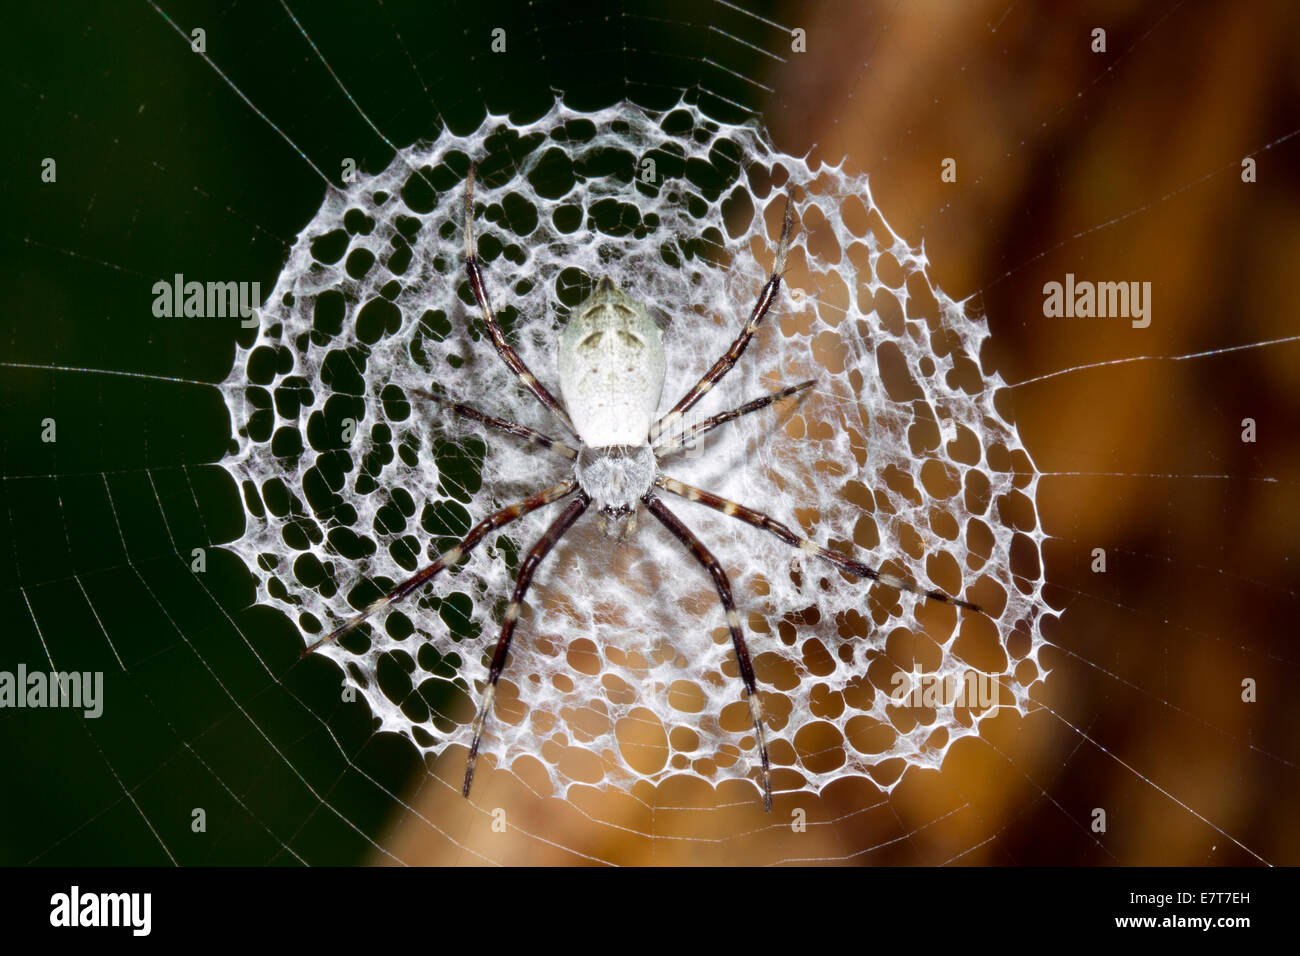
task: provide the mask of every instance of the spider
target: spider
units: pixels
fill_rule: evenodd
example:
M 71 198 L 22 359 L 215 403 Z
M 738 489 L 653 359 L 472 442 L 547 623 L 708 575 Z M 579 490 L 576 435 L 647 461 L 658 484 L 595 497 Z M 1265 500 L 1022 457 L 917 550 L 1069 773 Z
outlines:
M 707 506 L 767 532 L 858 577 L 981 613 L 979 606 L 939 590 L 928 590 L 824 547 L 761 512 L 684 483 L 659 471 L 660 459 L 686 447 L 711 430 L 811 388 L 813 380 L 788 386 L 706 419 L 676 435 L 667 434 L 736 365 L 778 295 L 790 243 L 792 219 L 788 194 L 773 266 L 745 324 L 729 348 L 667 413 L 655 420 L 665 378 L 666 361 L 661 329 L 643 303 L 631 299 L 604 276 L 572 314 L 558 342 L 558 373 L 563 405 L 528 369 L 505 338 L 489 301 L 476 249 L 473 226 L 474 165 L 468 172 L 465 205 L 465 268 L 468 281 L 498 355 L 523 385 L 575 439 L 578 447 L 464 404 L 421 391 L 416 394 L 456 414 L 536 444 L 573 463 L 573 477 L 490 514 L 473 527 L 455 546 L 302 652 L 303 656 L 353 631 L 378 611 L 405 598 L 446 569 L 456 565 L 491 532 L 551 503 L 573 499 L 528 552 L 519 569 L 474 721 L 462 792 L 469 797 L 482 735 L 526 595 L 539 565 L 573 524 L 593 505 L 609 535 L 622 540 L 635 530 L 638 506 L 642 506 L 680 541 L 710 575 L 724 611 L 756 736 L 764 810 L 772 809 L 769 759 L 754 672 L 727 572 L 709 550 L 658 496 L 661 491 Z

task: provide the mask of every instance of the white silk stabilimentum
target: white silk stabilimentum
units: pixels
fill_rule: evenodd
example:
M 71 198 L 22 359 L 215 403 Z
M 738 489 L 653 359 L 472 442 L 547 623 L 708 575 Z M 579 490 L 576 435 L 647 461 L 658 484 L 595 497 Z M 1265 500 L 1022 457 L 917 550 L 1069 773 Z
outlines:
M 222 463 L 239 484 L 247 512 L 244 535 L 230 545 L 256 579 L 258 602 L 284 611 L 310 644 L 443 552 L 484 516 L 573 476 L 571 461 L 454 414 L 426 391 L 565 440 L 569 437 L 497 357 L 464 275 L 464 182 L 471 160 L 478 163 L 474 224 L 489 297 L 522 361 L 558 396 L 557 347 L 569 313 L 604 277 L 666 320 L 662 416 L 732 343 L 770 270 L 789 184 L 796 225 L 783 289 L 739 364 L 693 411 L 685 426 L 806 378 L 817 382 L 808 392 L 726 424 L 659 463 L 664 474 L 766 513 L 814 541 L 909 581 L 979 603 L 984 615 L 852 576 L 761 529 L 666 493 L 660 496 L 727 569 L 757 672 L 777 792 L 821 788 L 843 776 L 867 776 L 889 791 L 909 767 L 939 767 L 950 746 L 1002 706 L 1027 711 L 1047 618 L 1036 493 L 1039 473 L 993 399 L 1003 380 L 980 363 L 988 327 L 930 282 L 924 253 L 891 234 L 862 176 L 779 153 L 756 127 L 719 122 L 686 104 L 660 114 L 625 105 L 586 114 L 559 104 L 533 123 L 492 116 L 474 133 L 405 148 L 386 170 L 332 191 L 299 237 L 260 318 L 260 326 L 222 386 L 238 445 Z M 486 728 L 480 766 L 505 766 L 566 796 L 574 786 L 630 788 L 684 773 L 712 783 L 758 779 L 755 741 L 722 609 L 707 573 L 669 532 L 645 514 L 626 541 L 605 536 L 589 511 L 539 567 Z M 447 778 L 458 779 L 503 611 L 524 554 L 565 506 L 556 502 L 489 534 L 463 564 L 382 610 L 352 635 L 321 647 L 375 714 L 376 731 L 402 734 L 431 761 L 453 744 Z

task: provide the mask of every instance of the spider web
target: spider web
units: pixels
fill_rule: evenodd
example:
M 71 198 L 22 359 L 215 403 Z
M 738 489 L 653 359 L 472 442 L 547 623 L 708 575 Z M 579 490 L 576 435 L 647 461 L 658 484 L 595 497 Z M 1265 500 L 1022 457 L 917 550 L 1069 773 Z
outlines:
M 1218 592 L 1244 623 L 1229 629 L 1079 571 L 1118 532 L 1073 499 L 1099 475 L 1171 502 L 1171 528 L 1209 504 L 1219 516 L 1260 497 L 1287 524 L 1295 484 L 1284 458 L 1258 458 L 1249 474 L 1168 453 L 1131 466 L 1080 439 L 1126 417 L 1101 397 L 1161 353 L 1176 367 L 1294 358 L 1294 329 L 1231 332 L 1162 353 L 1139 340 L 1079 351 L 1071 341 L 1038 367 L 1012 355 L 1021 333 L 998 317 L 1037 311 L 1041 285 L 1090 232 L 1065 225 L 967 282 L 933 248 L 959 229 L 942 203 L 917 211 L 880 199 L 833 143 L 776 146 L 765 122 L 792 107 L 790 30 L 817 12 L 639 8 L 562 20 L 543 4 L 506 16 L 465 9 L 436 23 L 388 2 L 334 12 L 143 4 L 128 26 L 87 23 L 86 57 L 111 61 L 111 45 L 147 37 L 177 92 L 143 76 L 81 111 L 84 86 L 49 87 L 30 63 L 14 85 L 37 118 L 28 146 L 60 157 L 60 199 L 20 226 L 11 310 L 62 316 L 48 331 L 15 325 L 3 364 L 10 431 L 4 443 L 12 661 L 106 672 L 106 717 L 6 712 L 6 751 L 38 786 L 8 795 L 6 859 L 47 862 L 678 860 L 1006 860 L 1293 861 L 1295 829 L 1260 832 L 1187 757 L 1204 745 L 1244 783 L 1294 794 L 1296 758 L 1282 718 L 1245 720 L 1226 707 L 1244 676 L 1293 672 L 1293 654 L 1270 636 L 1296 603 L 1293 583 L 1260 555 L 1248 566 L 1162 538 L 1108 548 L 1146 586 L 1168 572 L 1179 593 Z M 730 572 L 763 691 L 779 797 L 774 819 L 757 810 L 753 745 L 721 611 L 705 573 L 651 521 L 616 549 L 585 521 L 539 571 L 490 723 L 473 800 L 458 796 L 466 736 L 514 570 L 554 508 L 489 537 L 466 565 L 316 658 L 297 661 L 303 646 L 448 546 L 482 515 L 566 476 L 565 463 L 421 405 L 413 390 L 429 388 L 548 432 L 554 428 L 496 359 L 462 279 L 463 178 L 470 158 L 481 161 L 477 224 L 491 298 L 523 359 L 552 385 L 555 332 L 601 273 L 668 315 L 669 404 L 728 346 L 766 274 L 788 183 L 799 229 L 783 295 L 743 360 L 699 410 L 699 418 L 803 378 L 818 382 L 807 396 L 737 421 L 663 465 L 666 473 L 767 512 L 818 541 L 987 607 L 986 618 L 850 579 L 751 527 L 665 496 Z M 203 279 L 259 278 L 269 293 L 256 331 L 213 320 L 146 319 L 154 281 L 179 273 Z M 1226 175 L 1219 156 L 1120 209 L 1097 203 L 1089 228 L 1127 235 Z M 1001 694 L 994 709 L 900 707 L 889 700 L 895 674 L 962 677 L 990 676 Z M 1186 26 L 1174 4 L 1138 28 L 1118 70 Z M 1138 819 L 1171 818 L 1161 838 L 1143 842 L 1133 822 L 1110 839 L 1088 827 L 1095 806 Z M 502 24 L 510 57 L 541 71 L 494 78 L 489 31 Z M 1100 78 L 1037 105 L 1043 123 L 1062 124 L 1070 97 L 1097 97 Z M 97 184 L 76 171 L 90 143 L 118 178 Z M 871 184 L 888 181 L 907 145 L 884 142 Z M 1034 18 L 1010 9 L 968 28 L 995 32 Z M 894 42 L 883 10 L 862 73 Z M 1189 694 L 1175 672 L 1227 664 Z M 896 210 L 928 237 L 926 248 L 888 227 Z M 1103 412 L 1043 425 L 1062 402 Z M 1239 153 L 1288 148 L 1289 126 Z M 202 57 L 182 38 L 197 24 L 210 34 Z M 46 415 L 59 423 L 56 443 L 35 438 Z M 213 822 L 200 836 L 191 825 L 197 807 Z M 336 172 L 348 158 L 361 168 L 351 183 Z M 1119 635 L 1150 634 L 1135 651 Z M 956 302 L 942 288 L 982 292 Z M 1128 713 L 1145 734 L 1120 731 Z

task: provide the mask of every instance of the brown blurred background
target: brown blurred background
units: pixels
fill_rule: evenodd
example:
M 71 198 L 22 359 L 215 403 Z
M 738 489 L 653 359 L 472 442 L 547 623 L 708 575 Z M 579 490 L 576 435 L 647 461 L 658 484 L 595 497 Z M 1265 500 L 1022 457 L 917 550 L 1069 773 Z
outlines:
M 984 364 L 1014 386 L 1001 395 L 1038 466 L 1050 601 L 1064 616 L 1049 626 L 1048 676 L 1035 714 L 986 721 L 984 738 L 957 743 L 941 772 L 913 773 L 887 798 L 866 782 L 842 782 L 821 795 L 787 793 L 769 818 L 742 792 L 678 786 L 638 795 L 653 806 L 726 806 L 711 812 L 651 811 L 625 794 L 538 800 L 513 776 L 480 771 L 478 803 L 504 807 L 513 825 L 540 839 L 493 833 L 490 816 L 460 800 L 456 753 L 438 763 L 447 781 L 424 781 L 384 842 L 400 860 L 430 862 L 578 863 L 592 858 L 629 863 L 762 863 L 796 860 L 896 863 L 1236 864 L 1300 862 L 1300 711 L 1295 704 L 1300 523 L 1300 340 L 1193 358 L 1078 367 L 1139 356 L 1182 356 L 1300 335 L 1294 280 L 1300 253 L 1300 138 L 1300 46 L 1300 8 L 1285 4 L 935 2 L 788 4 L 775 19 L 807 31 L 807 50 L 771 67 L 767 121 L 779 147 L 867 170 L 877 204 L 900 236 L 925 245 L 939 286 L 986 317 L 993 333 Z M 1152 325 L 1137 330 L 1121 319 L 1044 318 L 1042 286 L 1068 273 L 1082 280 L 1152 282 Z M 792 808 L 807 808 L 808 832 L 790 832 Z M 957 183 L 940 182 L 940 163 L 957 161 Z M 1107 573 L 1091 572 L 1093 548 L 1106 549 Z M 1244 678 L 1258 683 L 1258 702 L 1241 701 Z M 1257 182 L 1242 182 L 1242 159 L 1257 162 Z M 1106 833 L 1091 830 L 1094 807 L 1106 810 Z M 1097 27 L 1106 30 L 1106 53 L 1090 50 Z M 1256 422 L 1256 442 L 1241 441 L 1245 417 Z

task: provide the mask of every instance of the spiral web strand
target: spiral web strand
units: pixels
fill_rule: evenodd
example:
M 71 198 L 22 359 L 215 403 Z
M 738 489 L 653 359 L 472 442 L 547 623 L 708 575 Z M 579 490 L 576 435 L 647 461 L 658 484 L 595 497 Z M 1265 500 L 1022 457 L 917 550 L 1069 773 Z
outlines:
M 664 473 L 766 513 L 815 541 L 901 578 L 979 603 L 982 616 L 849 576 L 760 530 L 669 495 L 665 500 L 727 568 L 756 666 L 778 794 L 863 775 L 888 792 L 910 767 L 939 767 L 950 746 L 1003 706 L 1027 712 L 1047 616 L 1036 496 L 1038 475 L 1014 428 L 994 406 L 1002 380 L 979 364 L 987 327 L 930 282 L 924 253 L 891 234 L 862 176 L 779 153 L 754 126 L 721 123 L 686 103 L 660 114 L 625 105 L 586 114 L 559 103 L 532 123 L 490 115 L 476 132 L 403 149 L 386 170 L 327 193 L 321 210 L 299 236 L 248 345 L 222 385 L 238 446 L 222 461 L 245 497 L 246 531 L 230 546 L 256 578 L 258 602 L 283 610 L 310 644 L 440 554 L 487 514 L 570 476 L 566 460 L 446 411 L 419 394 L 426 391 L 561 438 L 554 421 L 497 358 L 463 276 L 464 180 L 471 160 L 479 163 L 474 222 L 489 293 L 511 343 L 542 381 L 555 384 L 555 347 L 568 312 L 603 274 L 664 316 L 669 367 L 661 414 L 729 347 L 767 274 L 789 184 L 797 221 L 784 292 L 738 365 L 681 426 L 809 378 L 809 392 L 729 423 L 660 463 Z M 630 541 L 611 542 L 588 515 L 540 567 L 481 747 L 481 764 L 508 767 L 535 788 L 566 797 L 574 786 L 621 787 L 653 800 L 649 787 L 683 774 L 711 784 L 758 780 L 755 743 L 723 615 L 708 577 L 672 537 L 647 519 Z M 360 631 L 320 648 L 373 713 L 375 730 L 403 735 L 431 762 L 452 745 L 468 748 L 475 708 L 519 560 L 559 511 L 543 509 L 491 535 L 460 567 L 374 615 Z M 993 701 L 954 697 L 954 689 L 978 685 Z M 896 699 L 920 688 L 945 688 L 940 698 Z

